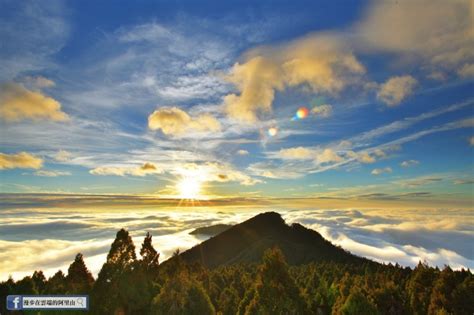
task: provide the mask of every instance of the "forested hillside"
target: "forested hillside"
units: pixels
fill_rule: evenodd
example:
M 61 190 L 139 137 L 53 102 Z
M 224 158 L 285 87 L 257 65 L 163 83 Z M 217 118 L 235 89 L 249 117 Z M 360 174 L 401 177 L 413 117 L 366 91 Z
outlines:
M 474 314 L 474 277 L 469 270 L 453 271 L 449 266 L 441 270 L 421 263 L 413 270 L 396 265 L 384 265 L 354 256 L 332 245 L 315 232 L 298 225 L 289 227 L 277 214 L 264 214 L 236 226 L 190 250 L 181 254 L 177 251 L 174 256 L 163 264 L 159 264 L 159 255 L 152 245 L 152 236 L 147 234 L 140 248 L 140 257 L 136 257 L 135 246 L 128 232 L 123 229 L 118 232 L 100 272 L 95 280 L 84 263 L 82 254 L 77 255 L 65 275 L 61 270 L 47 280 L 41 270 L 16 282 L 11 279 L 0 284 L 1 314 L 7 314 L 4 297 L 9 294 L 87 294 L 91 295 L 90 314 L 434 314 Z M 263 254 L 256 261 L 252 259 L 261 249 Z M 298 251 L 309 249 L 315 250 L 304 255 Z M 215 259 L 223 264 L 209 263 L 209 259 Z M 256 234 L 255 228 L 269 228 Z M 64 312 L 50 311 L 46 314 L 64 314 Z M 258 246 L 246 242 L 258 240 Z M 244 243 L 253 249 L 249 251 L 244 249 Z M 265 237 L 278 234 L 277 239 Z M 202 253 L 202 259 L 198 259 L 198 252 Z M 286 236 L 287 242 L 280 243 Z

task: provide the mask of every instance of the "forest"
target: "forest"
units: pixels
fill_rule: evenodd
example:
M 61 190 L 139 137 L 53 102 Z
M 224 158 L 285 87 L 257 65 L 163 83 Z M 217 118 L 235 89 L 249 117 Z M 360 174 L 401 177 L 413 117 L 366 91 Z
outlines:
M 135 245 L 128 231 L 121 228 L 112 244 L 106 260 L 95 280 L 87 267 L 82 254 L 78 253 L 66 272 L 59 271 L 47 279 L 42 271 L 36 271 L 31 275 L 17 281 L 10 278 L 0 284 L 0 314 L 6 314 L 5 295 L 48 294 L 86 294 L 91 297 L 89 313 L 94 314 L 366 314 L 438 314 L 474 314 L 474 278 L 470 270 L 452 270 L 448 265 L 442 269 L 431 267 L 421 261 L 414 269 L 397 265 L 378 263 L 349 254 L 340 256 L 342 249 L 333 246 L 334 251 L 327 247 L 327 253 L 321 253 L 324 259 L 298 264 L 289 264 L 285 256 L 290 257 L 292 249 L 287 246 L 284 252 L 277 242 L 269 248 L 262 248 L 262 254 L 257 261 L 245 260 L 208 267 L 202 261 L 189 259 L 189 253 L 176 251 L 172 257 L 160 264 L 158 251 L 153 247 L 151 234 L 147 233 L 142 243 L 137 257 Z M 268 219 L 268 215 L 253 218 L 222 233 L 203 243 L 222 238 L 223 233 L 236 234 L 240 230 Z M 23 314 L 65 314 L 60 311 L 35 312 L 29 311 Z M 10 313 L 21 314 L 21 310 Z M 67 311 L 73 314 L 81 311 Z M 233 248 L 233 244 L 228 244 L 228 248 Z

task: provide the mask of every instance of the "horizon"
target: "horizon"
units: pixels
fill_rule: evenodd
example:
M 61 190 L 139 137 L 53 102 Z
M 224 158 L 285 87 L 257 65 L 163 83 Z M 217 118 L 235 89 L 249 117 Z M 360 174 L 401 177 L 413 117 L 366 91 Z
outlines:
M 263 211 L 278 211 L 288 224 L 297 222 L 320 233 L 324 238 L 356 255 L 382 262 L 414 267 L 421 260 L 433 266 L 449 265 L 452 269 L 474 268 L 474 46 L 473 3 L 469 0 L 325 1 L 290 1 L 172 2 L 163 0 L 119 3 L 112 1 L 0 1 L 0 60 L 0 282 L 12 275 L 16 280 L 41 269 L 49 276 L 59 269 L 65 270 L 79 251 L 84 254 L 85 261 L 95 277 L 103 264 L 116 231 L 126 227 L 137 246 L 146 233 L 151 231 L 160 259 L 169 257 L 178 248 L 186 250 L 206 239 L 189 233 L 192 229 L 221 223 L 237 224 Z

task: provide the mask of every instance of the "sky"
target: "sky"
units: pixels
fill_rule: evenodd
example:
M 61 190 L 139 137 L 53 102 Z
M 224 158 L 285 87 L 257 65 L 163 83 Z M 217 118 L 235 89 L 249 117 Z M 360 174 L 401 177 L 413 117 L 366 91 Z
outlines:
M 196 4 L 192 2 L 142 1 L 134 4 L 102 1 L 42 2 L 2 1 L 0 81 L 1 85 L 1 192 L 144 194 L 209 198 L 224 196 L 298 197 L 339 196 L 370 199 L 439 199 L 460 202 L 472 207 L 473 96 L 471 92 L 474 74 L 472 8 L 469 1 L 418 1 L 353 2 L 329 1 L 259 3 L 241 2 Z
M 165 199 L 180 205 L 267 204 L 302 205 L 322 209 L 414 211 L 427 215 L 444 211 L 443 219 L 453 222 L 445 229 L 472 238 L 472 229 L 461 228 L 459 218 L 473 223 L 474 75 L 474 7 L 470 0 L 324 1 L 133 1 L 0 1 L 0 188 L 4 227 L 18 203 L 35 195 L 45 204 L 66 195 L 94 204 L 95 198 L 139 198 L 150 198 L 161 207 Z M 411 222 L 417 215 L 407 212 L 400 216 Z M 34 220 L 50 220 L 37 211 Z M 69 209 L 77 204 L 68 199 L 64 206 Z M 31 202 L 32 211 L 39 204 Z

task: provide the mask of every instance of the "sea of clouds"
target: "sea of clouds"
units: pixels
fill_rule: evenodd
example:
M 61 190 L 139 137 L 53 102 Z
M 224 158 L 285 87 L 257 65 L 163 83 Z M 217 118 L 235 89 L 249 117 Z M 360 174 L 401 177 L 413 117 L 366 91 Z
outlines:
M 22 206 L 4 204 L 0 209 L 0 280 L 5 280 L 11 275 L 15 279 L 31 274 L 35 270 L 43 270 L 48 277 L 60 269 L 66 272 L 76 253 L 83 252 L 88 267 L 96 275 L 103 263 L 118 230 L 123 227 L 130 231 L 138 253 L 145 234 L 149 231 L 153 236 L 153 244 L 160 253 L 160 261 L 169 257 L 176 249 L 185 250 L 207 238 L 203 236 L 188 234 L 196 228 L 220 223 L 237 224 L 261 212 L 278 211 L 289 224 L 297 222 L 316 230 L 332 242 L 355 254 L 386 263 L 390 262 L 412 267 L 422 260 L 434 266 L 442 267 L 447 264 L 454 268 L 474 268 L 473 231 L 473 212 L 468 210 L 441 210 L 321 209 L 306 206 L 296 209 L 286 206 L 265 205 L 243 206 L 160 207 L 152 206 L 142 207 L 124 206 L 100 210 L 93 207 L 83 207 L 76 209 L 69 206 L 48 208 L 44 207 L 30 208 Z

